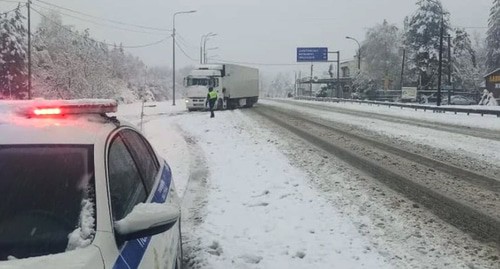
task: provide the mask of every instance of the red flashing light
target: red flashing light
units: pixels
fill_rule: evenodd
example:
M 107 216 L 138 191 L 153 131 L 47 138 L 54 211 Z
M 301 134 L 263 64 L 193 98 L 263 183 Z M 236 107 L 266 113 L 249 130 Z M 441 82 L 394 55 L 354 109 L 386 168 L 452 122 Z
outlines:
M 28 101 L 19 111 L 20 114 L 30 117 L 57 117 L 80 114 L 98 114 L 115 113 L 117 110 L 117 102 L 113 100 L 86 99 L 88 100 L 42 100 Z
M 37 116 L 44 116 L 57 115 L 61 115 L 62 113 L 61 109 L 59 108 L 43 108 L 41 109 L 35 109 L 33 110 L 33 114 Z

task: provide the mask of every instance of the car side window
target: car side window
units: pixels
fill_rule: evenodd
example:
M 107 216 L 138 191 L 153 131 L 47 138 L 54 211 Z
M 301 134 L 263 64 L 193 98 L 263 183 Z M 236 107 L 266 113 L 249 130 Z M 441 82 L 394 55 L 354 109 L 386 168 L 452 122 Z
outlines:
M 144 140 L 142 136 L 136 132 L 131 130 L 125 130 L 122 134 L 125 141 L 135 162 L 144 181 L 148 194 L 153 190 L 156 178 L 159 171 L 159 162 L 151 146 L 148 142 Z
M 110 146 L 108 158 L 108 170 L 109 188 L 113 218 L 115 220 L 122 220 L 127 214 L 131 212 L 135 205 L 144 202 L 147 198 L 147 193 L 138 169 L 121 135 L 117 135 L 112 141 Z

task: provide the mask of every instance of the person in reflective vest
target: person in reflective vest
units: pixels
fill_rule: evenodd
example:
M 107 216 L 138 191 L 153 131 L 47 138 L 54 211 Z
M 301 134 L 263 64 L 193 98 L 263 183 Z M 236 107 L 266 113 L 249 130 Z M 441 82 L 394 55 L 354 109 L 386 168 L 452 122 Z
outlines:
M 206 104 L 210 106 L 209 107 L 211 115 L 210 117 L 213 118 L 215 117 L 214 112 L 215 105 L 217 102 L 218 96 L 216 92 L 214 91 L 212 87 L 210 87 L 207 96 Z

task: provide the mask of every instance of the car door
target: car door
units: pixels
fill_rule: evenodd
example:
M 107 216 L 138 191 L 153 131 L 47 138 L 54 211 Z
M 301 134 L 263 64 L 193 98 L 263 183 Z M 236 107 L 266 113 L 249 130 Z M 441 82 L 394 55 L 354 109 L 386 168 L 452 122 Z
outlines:
M 145 202 L 164 203 L 167 198 L 171 183 L 171 175 L 170 171 L 166 165 L 160 163 L 149 143 L 138 133 L 131 129 L 124 129 L 118 133 L 115 143 L 117 147 L 121 147 L 122 165 L 127 165 L 128 174 L 134 177 L 134 184 L 128 184 L 141 193 L 138 198 L 125 204 L 135 205 L 141 202 Z M 119 247 L 123 257 L 123 261 L 132 268 L 170 268 L 170 265 L 174 263 L 176 248 L 178 240 L 178 224 L 177 226 L 165 233 L 150 237 L 140 239 L 133 242 L 121 242 L 117 241 L 117 247 Z M 110 193 L 119 187 L 113 187 L 112 185 L 121 183 L 117 177 L 113 183 L 110 177 Z M 112 218 L 116 221 L 127 214 L 122 215 L 121 212 L 116 212 L 117 215 Z M 112 208 L 113 206 L 113 196 L 112 199 Z M 127 210 L 130 206 L 126 206 Z
M 123 137 L 122 132 L 119 132 L 112 138 L 109 149 L 108 158 L 108 181 L 111 209 L 111 216 L 113 222 L 120 220 L 127 216 L 137 204 L 146 202 L 148 194 L 142 178 Z M 144 255 L 146 247 L 144 240 L 122 241 L 115 233 L 116 246 L 119 252 L 119 256 L 115 262 L 113 268 L 138 268 L 139 265 Z

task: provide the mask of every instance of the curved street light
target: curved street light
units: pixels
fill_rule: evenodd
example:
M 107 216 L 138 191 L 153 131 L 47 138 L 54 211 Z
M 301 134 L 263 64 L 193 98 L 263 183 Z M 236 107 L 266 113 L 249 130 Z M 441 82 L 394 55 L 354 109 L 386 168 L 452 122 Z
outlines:
M 192 10 L 188 11 L 182 11 L 174 13 L 173 18 L 173 30 L 172 34 L 173 44 L 173 58 L 172 62 L 173 66 L 172 74 L 173 80 L 172 84 L 173 92 L 173 104 L 171 105 L 175 106 L 175 100 L 176 80 L 176 76 L 175 72 L 176 66 L 175 68 L 176 48 L 176 44 L 175 37 L 176 33 L 175 22 L 176 16 L 180 14 L 185 14 L 194 13 L 197 11 L 195 10 Z
M 204 54 L 205 50 L 204 47 L 206 43 L 206 40 L 211 37 L 216 36 L 217 36 L 217 34 L 212 32 L 210 32 L 202 36 L 200 42 L 200 64 L 203 64 L 204 62 Z
M 354 40 L 358 45 L 358 70 L 361 71 L 361 47 L 360 42 L 356 39 L 352 37 L 348 36 L 346 36 L 346 39 Z
M 215 33 L 211 33 L 205 37 L 203 45 L 203 60 L 204 58 L 203 62 L 206 63 L 207 58 L 206 45 L 207 41 L 212 37 L 214 37 L 218 35 Z

